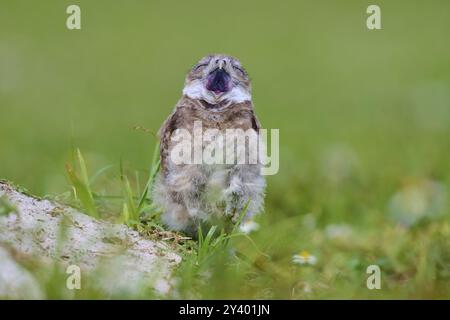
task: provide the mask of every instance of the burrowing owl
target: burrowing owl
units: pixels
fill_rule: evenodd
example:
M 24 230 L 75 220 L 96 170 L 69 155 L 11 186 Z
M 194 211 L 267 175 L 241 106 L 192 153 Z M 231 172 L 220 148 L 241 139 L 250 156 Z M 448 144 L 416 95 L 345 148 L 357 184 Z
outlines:
M 230 130 L 239 130 L 259 136 L 260 124 L 255 115 L 251 95 L 251 84 L 247 73 L 239 61 L 231 56 L 218 54 L 205 56 L 193 67 L 186 77 L 182 96 L 172 113 L 163 124 L 159 131 L 160 143 L 161 170 L 156 180 L 153 192 L 153 200 L 163 211 L 162 220 L 169 228 L 193 233 L 201 223 L 215 218 L 235 221 L 246 206 L 245 220 L 262 211 L 264 198 L 265 180 L 260 171 L 262 162 L 249 162 L 247 149 L 245 149 L 246 162 L 238 162 L 238 156 L 231 162 L 225 160 L 212 163 L 198 157 L 197 151 L 204 151 L 214 143 L 220 146 L 226 145 L 230 142 L 224 138 Z M 195 129 L 203 133 L 207 131 L 214 136 L 204 140 L 199 148 L 189 142 L 186 150 L 192 163 L 179 163 L 172 157 L 174 149 L 179 147 L 180 139 L 174 139 L 174 135 L 181 132 L 188 133 L 189 139 L 195 136 Z M 217 150 L 213 152 L 216 160 L 226 159 L 228 154 L 221 158 Z

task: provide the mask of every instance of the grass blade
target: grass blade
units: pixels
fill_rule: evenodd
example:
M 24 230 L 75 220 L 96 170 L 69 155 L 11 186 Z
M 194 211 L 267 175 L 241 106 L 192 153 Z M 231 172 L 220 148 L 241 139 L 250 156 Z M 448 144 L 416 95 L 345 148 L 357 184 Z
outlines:
M 66 164 L 66 169 L 67 175 L 72 185 L 76 192 L 76 196 L 79 200 L 86 211 L 86 213 L 96 218 L 99 218 L 99 214 L 95 205 L 95 202 L 93 198 L 92 193 L 88 185 L 85 184 L 84 181 L 79 178 L 76 174 L 73 168 L 68 164 Z

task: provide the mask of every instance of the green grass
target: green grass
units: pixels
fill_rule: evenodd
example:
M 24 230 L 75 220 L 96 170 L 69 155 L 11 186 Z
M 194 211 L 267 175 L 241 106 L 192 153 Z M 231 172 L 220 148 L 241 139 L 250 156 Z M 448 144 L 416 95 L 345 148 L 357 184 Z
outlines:
M 77 156 L 81 173 L 81 178 L 77 176 L 72 166 L 68 165 L 66 167 L 67 174 L 72 184 L 74 196 L 75 200 L 79 200 L 81 202 L 86 213 L 96 218 L 100 217 L 99 216 L 94 200 L 87 172 L 85 161 L 79 149 L 77 149 Z
M 202 56 L 211 52 L 226 52 L 239 57 L 252 77 L 254 103 L 263 128 L 280 128 L 280 173 L 268 178 L 265 213 L 259 217 L 260 229 L 246 236 L 237 232 L 226 235 L 218 225 L 212 238 L 204 229 L 202 244 L 175 234 L 168 242 L 185 258 L 177 274 L 180 289 L 174 297 L 225 298 L 449 298 L 450 274 L 450 80 L 449 3 L 441 1 L 377 1 L 382 11 L 382 31 L 368 31 L 365 27 L 365 10 L 370 1 L 244 1 L 233 1 L 219 11 L 207 1 L 171 5 L 165 2 L 139 1 L 128 4 L 103 1 L 77 1 L 82 9 L 82 31 L 65 30 L 65 9 L 69 3 L 51 0 L 31 9 L 28 1 L 6 1 L 0 5 L 0 177 L 28 187 L 34 194 L 45 195 L 82 208 L 87 214 L 128 224 L 149 237 L 166 233 L 159 220 L 159 213 L 147 199 L 157 167 L 154 149 L 157 144 L 154 134 L 172 109 L 180 95 L 185 73 Z M 382 269 L 382 290 L 367 290 L 366 267 L 377 263 Z M 295 265 L 291 256 L 305 250 L 317 258 L 316 265 Z M 79 293 L 76 297 L 109 297 L 93 288 Z M 48 290 L 50 297 L 70 297 L 57 290 Z M 0 212 L 11 212 L 7 205 L 0 203 Z M 84 152 L 78 155 L 75 146 Z

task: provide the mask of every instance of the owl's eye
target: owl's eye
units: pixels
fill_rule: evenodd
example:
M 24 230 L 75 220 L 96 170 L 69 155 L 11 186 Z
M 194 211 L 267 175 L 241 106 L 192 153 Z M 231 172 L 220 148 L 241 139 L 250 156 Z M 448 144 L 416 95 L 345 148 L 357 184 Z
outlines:
M 208 64 L 206 63 L 202 63 L 204 64 L 199 64 L 195 66 L 193 70 L 195 71 L 207 66 Z
M 234 69 L 239 71 L 241 74 L 245 76 L 246 74 L 244 70 L 240 67 L 235 65 L 233 65 L 233 67 Z

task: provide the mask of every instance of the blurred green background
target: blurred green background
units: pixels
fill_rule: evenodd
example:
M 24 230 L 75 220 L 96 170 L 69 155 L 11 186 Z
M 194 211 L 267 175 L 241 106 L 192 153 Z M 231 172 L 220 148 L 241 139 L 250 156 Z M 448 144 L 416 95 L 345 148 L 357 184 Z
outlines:
M 96 158 L 99 163 L 115 163 L 121 156 L 138 168 L 146 168 L 152 149 L 153 139 L 132 129 L 136 123 L 156 131 L 179 98 L 186 72 L 203 55 L 213 52 L 225 52 L 240 58 L 252 76 L 256 109 L 265 128 L 280 128 L 282 149 L 280 175 L 302 173 L 307 163 L 314 164 L 322 149 L 337 143 L 350 146 L 370 173 L 396 182 L 402 176 L 412 174 L 436 174 L 442 179 L 448 179 L 449 148 L 450 78 L 450 3 L 443 1 L 379 1 L 382 11 L 382 31 L 368 31 L 365 24 L 368 1 L 247 1 L 230 1 L 219 6 L 209 2 L 135 1 L 49 1 L 33 4 L 28 1 L 2 1 L 0 37 L 1 175 L 22 184 L 39 193 L 60 191 L 65 185 L 63 166 L 72 143 Z M 82 11 L 82 30 L 66 30 L 66 6 L 79 3 Z M 289 161 L 294 167 L 287 170 Z
M 137 124 L 156 132 L 180 97 L 185 74 L 197 60 L 208 53 L 223 52 L 238 57 L 252 76 L 254 104 L 264 128 L 280 128 L 280 173 L 268 179 L 266 217 L 276 236 L 271 241 L 282 243 L 287 256 L 297 248 L 315 249 L 303 220 L 309 217 L 316 228 L 343 222 L 360 232 L 370 227 L 380 238 L 393 221 L 412 225 L 416 220 L 407 216 L 429 217 L 448 229 L 436 231 L 445 242 L 438 250 L 431 279 L 447 285 L 450 267 L 448 192 L 450 180 L 450 1 L 375 1 L 381 7 L 382 30 L 369 31 L 366 27 L 366 7 L 374 1 L 229 1 L 218 3 L 207 1 L 72 1 L 50 0 L 40 2 L 1 0 L 0 9 L 0 177 L 9 179 L 41 195 L 65 192 L 69 188 L 64 169 L 74 146 L 82 149 L 92 171 L 124 159 L 128 167 L 143 171 L 148 169 L 155 141 L 154 137 L 132 128 Z M 66 6 L 77 3 L 81 8 L 82 30 L 66 30 Z M 411 258 L 401 266 L 415 268 L 416 261 Z M 392 273 L 411 272 L 398 267 L 395 261 Z M 329 253 L 317 248 L 322 262 Z M 299 238 L 282 238 L 299 232 Z

